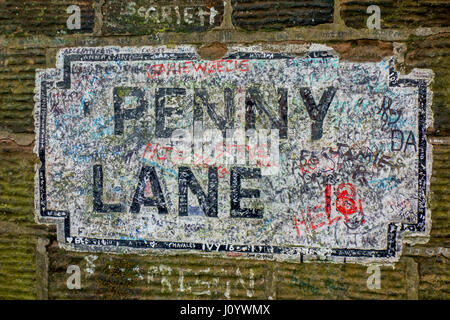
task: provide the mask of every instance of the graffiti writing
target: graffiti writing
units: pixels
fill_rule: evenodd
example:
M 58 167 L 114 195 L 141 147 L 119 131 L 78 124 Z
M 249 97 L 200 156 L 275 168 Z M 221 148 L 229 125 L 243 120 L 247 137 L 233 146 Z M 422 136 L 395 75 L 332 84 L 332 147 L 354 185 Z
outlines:
M 194 47 L 69 48 L 60 50 L 55 68 L 41 71 L 36 76 L 36 151 L 41 161 L 36 180 L 36 214 L 43 223 L 58 221 L 61 230 L 58 241 L 64 248 L 78 250 L 108 250 L 121 252 L 155 250 L 178 250 L 263 258 L 279 255 L 284 259 L 322 258 L 326 260 L 368 262 L 392 262 L 399 258 L 404 234 L 423 235 L 429 232 L 429 214 L 426 203 L 431 161 L 425 133 L 432 121 L 429 85 L 431 78 L 399 75 L 394 68 L 393 60 L 363 63 L 341 61 L 331 49 L 314 43 L 303 56 L 261 51 L 255 47 L 231 47 L 222 59 L 207 61 L 199 58 Z M 145 5 L 129 2 L 122 6 L 124 16 L 133 14 L 154 21 L 193 24 L 195 10 L 176 11 L 176 6 Z M 329 284 L 327 290 L 338 291 L 343 287 Z M 310 292 L 315 291 L 306 284 L 302 284 Z

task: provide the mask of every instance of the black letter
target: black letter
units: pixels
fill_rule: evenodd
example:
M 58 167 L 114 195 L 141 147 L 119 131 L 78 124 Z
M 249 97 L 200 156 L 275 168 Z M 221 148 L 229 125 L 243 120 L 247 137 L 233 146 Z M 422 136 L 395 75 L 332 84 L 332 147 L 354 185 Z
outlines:
M 260 190 L 254 189 L 241 189 L 241 178 L 252 179 L 261 178 L 260 168 L 245 168 L 238 167 L 231 169 L 230 178 L 230 199 L 231 209 L 230 216 L 234 218 L 263 218 L 263 213 L 261 209 L 249 208 L 240 208 L 240 200 L 243 198 L 260 198 Z
M 219 129 L 223 132 L 223 136 L 225 136 L 226 130 L 233 128 L 234 124 L 234 117 L 235 113 L 234 106 L 234 95 L 232 90 L 226 87 L 224 90 L 225 116 L 225 118 L 220 115 L 216 112 L 217 108 L 215 103 L 210 103 L 210 98 L 208 94 L 205 90 L 201 89 L 195 89 L 194 104 L 194 117 L 195 121 L 203 121 L 203 111 L 201 107 L 201 104 L 205 105 L 207 112 L 209 116 L 214 122 Z
M 308 113 L 312 121 L 311 130 L 311 136 L 312 140 L 317 140 L 322 137 L 323 129 L 323 121 L 326 115 L 330 105 L 333 99 L 337 89 L 333 87 L 328 87 L 324 92 L 321 98 L 318 106 L 317 106 L 309 88 L 303 87 L 299 89 L 303 101 L 306 107 Z
M 258 89 L 254 88 L 250 88 L 246 94 L 246 121 L 245 130 L 255 129 L 255 122 L 256 112 L 255 107 L 264 112 L 268 116 L 272 123 L 272 129 L 279 129 L 279 136 L 282 140 L 287 138 L 288 114 L 287 93 L 287 89 L 283 88 L 278 89 L 279 100 L 278 98 L 279 108 L 279 113 L 280 117 L 273 116 L 272 114 L 264 104 L 260 93 Z
M 393 129 L 391 131 L 391 151 L 400 151 L 402 149 L 404 137 L 403 132 L 401 130 Z M 401 136 L 401 140 L 400 147 L 398 148 L 394 148 L 394 138 L 396 133 L 399 133 Z M 406 146 L 405 149 L 406 151 Z
M 113 91 L 114 113 L 114 120 L 115 124 L 114 131 L 115 135 L 122 135 L 124 130 L 124 120 L 137 119 L 142 116 L 145 110 L 147 103 L 144 97 L 144 92 L 141 88 L 137 88 L 115 87 Z M 132 109 L 123 109 L 122 107 L 124 100 L 125 96 L 134 96 L 138 99 L 136 108 Z
M 122 204 L 103 204 L 103 176 L 102 165 L 94 165 L 93 168 L 93 210 L 99 212 L 105 213 L 108 212 L 123 212 L 126 210 Z
M 170 138 L 173 130 L 173 128 L 165 128 L 165 116 L 170 116 L 175 110 L 175 108 L 165 108 L 166 96 L 183 96 L 186 94 L 186 90 L 183 88 L 161 88 L 156 91 L 155 98 L 155 115 L 156 119 L 155 132 L 156 137 L 163 138 Z
M 414 146 L 415 151 L 417 151 L 415 137 L 412 131 L 411 130 L 408 136 L 407 140 L 405 144 L 404 152 L 406 152 L 408 145 L 410 145 Z M 413 142 L 408 142 L 410 141 L 410 136 L 412 141 Z
M 130 210 L 133 213 L 140 213 L 140 208 L 142 202 L 144 206 L 157 206 L 159 214 L 167 214 L 168 212 L 165 202 L 164 196 L 154 167 L 152 166 L 144 166 L 141 170 L 138 183 L 133 199 Z M 144 197 L 144 192 L 148 181 L 150 181 L 153 195 L 154 195 L 154 198 Z
M 218 211 L 218 180 L 217 167 L 209 167 L 208 174 L 208 196 L 206 196 L 191 170 L 187 167 L 179 167 L 179 174 L 178 178 L 179 184 L 179 216 L 188 216 L 188 186 L 196 196 L 204 214 L 209 217 L 217 217 Z

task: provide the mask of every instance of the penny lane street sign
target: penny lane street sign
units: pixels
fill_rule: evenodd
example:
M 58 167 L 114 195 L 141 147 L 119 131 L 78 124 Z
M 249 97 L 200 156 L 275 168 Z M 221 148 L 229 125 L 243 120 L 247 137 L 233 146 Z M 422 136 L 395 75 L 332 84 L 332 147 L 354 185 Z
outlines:
M 232 48 L 228 56 L 216 61 L 200 60 L 193 47 L 91 48 L 72 48 L 59 51 L 56 68 L 39 71 L 36 80 L 36 98 L 35 121 L 38 140 L 35 150 L 41 161 L 36 177 L 36 212 L 39 223 L 57 223 L 59 244 L 68 250 L 130 252 L 234 252 L 244 256 L 298 260 L 319 258 L 325 260 L 388 263 L 398 260 L 405 239 L 424 238 L 429 234 L 431 223 L 426 203 L 426 194 L 431 172 L 431 150 L 425 138 L 426 127 L 432 124 L 430 83 L 433 73 L 428 70 L 415 70 L 407 77 L 395 72 L 392 57 L 376 63 L 357 63 L 341 61 L 331 48 L 313 44 L 302 57 L 278 53 L 268 53 L 256 47 Z

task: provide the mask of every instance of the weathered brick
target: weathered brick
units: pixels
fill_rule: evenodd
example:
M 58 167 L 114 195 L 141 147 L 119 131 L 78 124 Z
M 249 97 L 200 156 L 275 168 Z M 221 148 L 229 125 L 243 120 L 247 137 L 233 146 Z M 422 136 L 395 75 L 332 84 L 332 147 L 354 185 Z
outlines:
M 396 264 L 395 270 L 391 267 L 380 267 L 380 289 L 369 289 L 367 285 L 367 279 L 370 274 L 367 273 L 367 266 L 363 266 L 354 264 L 337 264 L 315 263 L 291 264 L 287 263 L 279 264 L 278 270 L 277 295 L 277 299 L 405 299 L 407 294 L 406 289 L 406 278 L 405 273 L 406 267 L 405 262 L 401 261 Z
M 0 34 L 8 36 L 23 36 L 39 34 L 50 35 L 84 33 L 92 33 L 94 25 L 94 17 L 93 0 L 30 0 L 26 1 L 6 0 L 0 2 Z M 67 12 L 67 8 L 71 5 L 76 5 L 80 7 L 81 28 L 76 30 L 69 30 L 66 24 L 67 20 L 71 14 Z
M 282 1 L 260 0 L 233 0 L 232 3 L 233 8 L 232 19 L 234 26 L 247 30 L 280 30 L 288 27 L 305 26 L 313 26 L 321 24 L 333 22 L 334 0 L 303 0 L 299 1 L 289 0 Z
M 393 55 L 393 46 L 392 42 L 385 42 L 377 40 L 354 40 L 356 41 L 351 41 L 335 43 L 330 43 L 331 47 L 332 47 L 339 53 L 341 60 L 356 61 L 381 61 L 385 57 Z
M 34 217 L 34 205 L 33 201 L 34 187 L 34 165 L 35 157 L 31 151 L 31 147 L 18 147 L 9 141 L 0 141 L 0 161 L 2 165 L 0 167 L 0 222 L 11 222 L 19 224 L 22 226 L 35 226 Z
M 448 187 L 450 183 L 450 171 L 448 167 L 450 156 L 449 145 L 437 145 L 439 144 L 433 146 L 433 177 L 431 183 L 432 199 L 431 216 L 432 220 L 431 237 L 430 241 L 427 244 L 427 246 L 446 247 L 450 247 L 450 207 L 448 201 L 449 192 Z
M 450 297 L 449 282 L 450 284 L 450 268 L 448 258 L 437 256 L 439 257 L 421 258 L 417 258 L 419 265 L 420 282 L 419 283 L 419 299 L 431 299 L 448 300 Z
M 450 13 L 450 3 L 446 0 L 424 0 L 420 1 L 410 0 L 360 0 L 356 1 L 352 0 L 341 0 L 340 14 L 346 25 L 353 28 L 366 28 L 367 18 L 371 15 L 367 13 L 367 8 L 371 5 L 376 5 L 380 7 L 381 19 L 381 28 L 405 28 L 428 27 L 446 27 L 450 26 L 450 21 L 448 17 Z
M 49 258 L 50 262 L 49 271 L 49 299 L 90 299 L 94 298 L 105 299 L 248 299 L 267 299 L 264 278 L 267 263 L 263 261 L 238 260 L 221 258 L 213 259 L 196 255 L 180 255 L 162 256 L 151 254 L 144 256 L 127 254 L 123 255 L 94 254 L 67 252 L 57 248 L 56 243 L 49 249 Z M 66 270 L 69 265 L 78 265 L 81 270 L 81 290 L 67 290 L 66 282 L 68 277 Z
M 408 70 L 415 68 L 425 68 L 433 70 L 435 74 L 434 84 L 432 84 L 433 96 L 434 128 L 438 135 L 449 135 L 450 131 L 450 108 L 449 104 L 450 98 L 450 76 L 448 70 L 450 63 L 450 42 L 449 33 L 444 33 L 426 37 L 412 37 L 407 43 L 407 52 L 405 56 L 405 64 Z
M 24 49 L 14 48 L 0 48 L 0 131 L 21 132 L 25 132 L 29 133 L 34 131 L 34 125 L 32 112 L 34 107 L 34 87 L 35 69 L 45 67 L 45 52 L 42 47 Z
M 36 299 L 36 276 L 35 253 L 35 237 L 24 235 L 17 235 L 13 237 L 9 234 L 2 233 L 0 236 L 0 299 Z

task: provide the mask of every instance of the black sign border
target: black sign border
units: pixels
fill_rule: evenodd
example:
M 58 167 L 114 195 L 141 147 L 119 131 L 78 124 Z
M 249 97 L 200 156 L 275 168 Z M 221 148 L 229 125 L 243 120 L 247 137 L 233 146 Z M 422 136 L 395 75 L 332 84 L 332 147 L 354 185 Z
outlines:
M 106 239 L 88 238 L 70 238 L 70 212 L 47 209 L 45 158 L 45 147 L 47 108 L 47 90 L 54 83 L 43 79 L 40 85 L 39 120 L 39 137 L 38 154 L 41 164 L 38 172 L 39 194 L 39 210 L 40 218 L 58 218 L 63 219 L 63 226 L 64 243 L 72 245 L 75 250 L 79 246 L 124 247 L 134 249 L 170 249 L 191 250 L 207 252 L 235 252 L 269 254 L 280 254 L 289 253 L 294 249 L 306 249 L 314 252 L 315 248 L 270 246 L 264 245 L 237 245 L 221 244 L 213 250 L 213 246 L 209 246 L 204 243 L 176 242 L 143 240 Z M 389 87 L 417 87 L 419 108 L 418 117 L 418 140 L 419 148 L 418 171 L 418 198 L 417 223 L 413 224 L 400 223 L 389 223 L 387 233 L 387 248 L 382 250 L 366 249 L 331 249 L 331 256 L 347 258 L 395 258 L 398 252 L 397 247 L 397 239 L 404 231 L 417 232 L 424 232 L 426 228 L 426 212 L 427 170 L 426 166 L 427 144 L 426 138 L 427 100 L 427 80 L 399 78 L 399 74 L 395 70 L 393 58 L 391 59 L 389 70 Z M 63 80 L 56 84 L 60 89 L 69 89 L 71 81 L 71 63 L 84 61 L 88 62 L 115 61 L 181 60 L 198 60 L 196 53 L 117 53 L 113 54 L 93 53 L 84 53 L 80 54 L 68 54 L 63 56 Z M 222 59 L 265 59 L 269 60 L 282 59 L 293 59 L 293 56 L 276 53 L 257 53 L 240 52 L 229 55 Z M 308 57 L 320 59 L 332 57 L 327 51 L 308 52 Z M 302 262 L 304 253 L 300 253 Z M 69 242 L 68 238 L 75 239 Z

